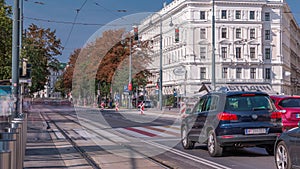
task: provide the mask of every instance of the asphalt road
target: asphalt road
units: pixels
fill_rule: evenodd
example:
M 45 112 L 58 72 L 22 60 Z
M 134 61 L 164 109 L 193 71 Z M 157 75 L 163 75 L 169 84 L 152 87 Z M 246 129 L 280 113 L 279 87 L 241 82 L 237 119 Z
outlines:
M 113 110 L 107 110 L 101 111 L 97 109 L 93 109 L 78 107 L 74 110 L 69 107 L 62 107 L 43 106 L 43 109 L 38 109 L 45 117 L 52 129 L 56 134 L 54 139 L 65 139 L 60 133 L 64 132 L 96 162 L 102 168 L 115 168 L 118 164 L 124 168 L 176 168 L 227 169 L 275 169 L 274 156 L 268 156 L 264 149 L 258 148 L 231 149 L 226 151 L 222 157 L 213 158 L 208 155 L 205 145 L 197 144 L 193 150 L 185 150 L 181 147 L 180 140 L 180 132 L 179 128 L 180 120 L 177 116 L 160 116 L 158 111 L 151 110 L 147 110 L 144 115 L 140 115 L 138 110 L 122 110 L 118 113 Z M 63 130 L 60 131 L 55 128 L 54 124 Z

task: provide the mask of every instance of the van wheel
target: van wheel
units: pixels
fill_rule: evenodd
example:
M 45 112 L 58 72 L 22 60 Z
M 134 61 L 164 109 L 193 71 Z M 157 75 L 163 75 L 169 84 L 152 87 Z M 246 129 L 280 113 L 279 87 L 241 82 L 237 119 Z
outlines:
M 222 156 L 223 148 L 219 145 L 217 141 L 216 136 L 213 130 L 211 130 L 208 135 L 208 137 L 207 146 L 209 155 L 213 157 Z
M 189 136 L 187 127 L 185 125 L 182 129 L 181 136 L 181 142 L 184 149 L 192 149 L 194 148 L 195 142 L 190 140 L 188 136 Z

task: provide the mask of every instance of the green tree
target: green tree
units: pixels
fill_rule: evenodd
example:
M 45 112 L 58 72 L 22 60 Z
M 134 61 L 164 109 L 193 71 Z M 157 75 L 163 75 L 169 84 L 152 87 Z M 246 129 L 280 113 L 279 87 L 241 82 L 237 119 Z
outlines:
M 6 79 L 10 79 L 11 77 L 11 69 L 12 61 L 11 63 L 12 57 L 12 21 L 11 17 L 12 13 L 11 6 L 6 5 L 4 0 L 0 0 L 0 80 Z
M 63 48 L 61 45 L 61 41 L 57 38 L 55 34 L 56 32 L 49 29 L 44 29 L 37 26 L 38 25 L 31 24 L 28 29 L 26 33 L 26 37 L 24 39 L 24 43 L 23 57 L 26 58 L 31 65 L 31 77 L 32 85 L 30 88 L 31 93 L 39 91 L 44 89 L 45 84 L 47 83 L 48 77 L 50 75 L 48 67 L 55 70 L 58 68 L 59 62 L 54 56 L 60 55 Z
M 56 81 L 54 88 L 55 86 L 54 91 L 56 92 L 60 92 L 62 97 L 64 97 L 67 93 L 66 94 L 67 89 L 66 91 L 63 81 L 63 78 L 62 77 L 60 78 Z

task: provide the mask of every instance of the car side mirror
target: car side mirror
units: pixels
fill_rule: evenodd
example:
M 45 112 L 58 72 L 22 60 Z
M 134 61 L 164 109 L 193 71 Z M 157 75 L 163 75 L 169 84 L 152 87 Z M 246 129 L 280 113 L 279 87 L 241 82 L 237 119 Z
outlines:
M 185 112 L 185 114 L 191 114 L 192 111 L 191 108 L 187 108 Z

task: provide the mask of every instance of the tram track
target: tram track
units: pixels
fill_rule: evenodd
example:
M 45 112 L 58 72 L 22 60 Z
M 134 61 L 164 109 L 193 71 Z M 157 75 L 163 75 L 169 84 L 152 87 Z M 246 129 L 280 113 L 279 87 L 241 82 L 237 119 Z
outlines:
M 77 145 L 76 142 L 71 139 L 68 135 L 60 126 L 56 124 L 56 122 L 49 117 L 48 114 L 44 113 L 40 113 L 42 117 L 47 123 L 49 126 L 49 123 L 53 124 L 66 139 L 79 154 L 84 158 L 93 169 L 101 169 L 101 167 L 93 160 L 94 159 L 87 154 L 84 149 Z M 45 117 L 46 115 L 47 119 Z
M 91 156 L 72 139 L 64 129 L 57 124 L 55 119 L 53 119 L 46 113 L 41 113 L 41 115 L 43 119 L 47 124 L 48 126 L 51 124 L 53 124 L 58 130 L 66 139 L 73 147 L 88 163 L 93 169 L 101 169 L 101 167 Z M 94 134 L 98 136 L 107 140 L 108 141 L 113 143 L 124 147 L 125 148 L 129 149 L 129 150 L 142 156 L 146 159 L 166 169 L 174 169 L 174 167 L 168 165 L 152 157 L 150 157 L 142 153 L 127 145 L 123 144 L 121 144 L 112 139 L 100 134 L 101 133 L 96 133 L 91 129 L 85 127 L 85 130 Z M 80 125 L 81 124 L 77 121 L 71 118 L 69 118 L 67 114 L 62 114 L 59 112 L 53 112 L 51 113 L 55 113 L 60 116 L 69 121 L 78 125 Z

